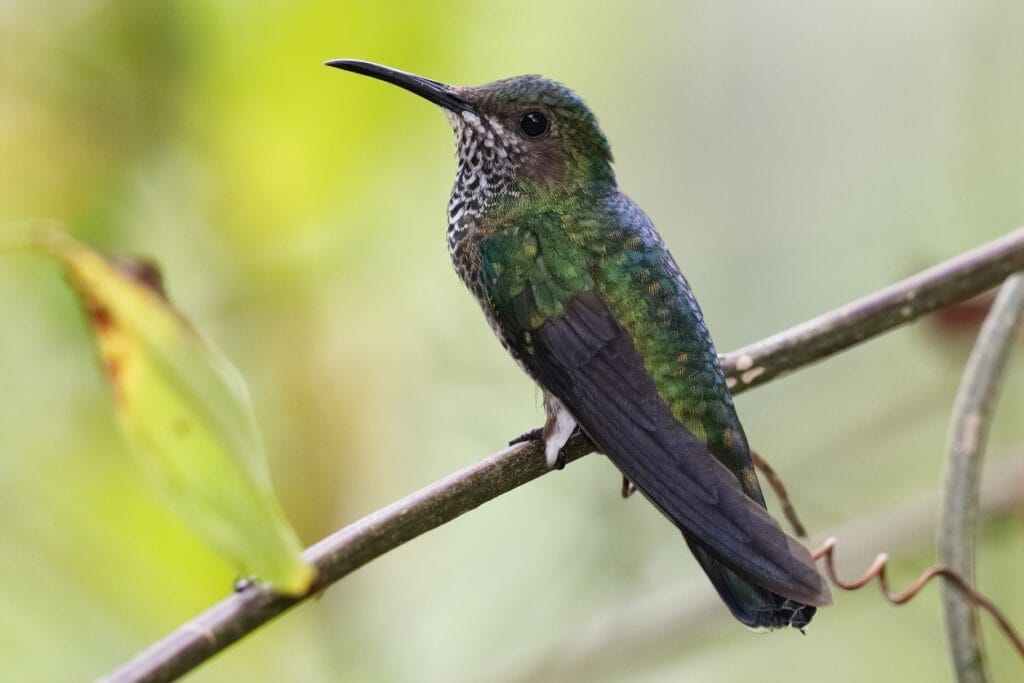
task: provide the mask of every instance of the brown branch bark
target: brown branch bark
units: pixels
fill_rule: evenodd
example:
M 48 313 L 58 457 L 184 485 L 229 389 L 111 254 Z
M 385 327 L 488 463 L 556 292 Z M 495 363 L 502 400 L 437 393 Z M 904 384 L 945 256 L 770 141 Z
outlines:
M 925 314 L 964 300 L 998 285 L 1011 273 L 1024 269 L 1024 228 L 1019 228 L 1007 235 L 907 278 L 867 296 L 765 339 L 746 346 L 722 357 L 722 362 L 733 393 L 761 384 L 783 373 L 800 368 L 916 319 Z
M 1024 269 L 1024 228 L 836 310 L 721 357 L 734 394 L 811 363 L 908 322 L 932 310 L 959 302 L 994 286 L 1012 272 Z M 318 567 L 320 577 L 314 591 L 331 585 L 359 567 L 406 542 L 548 472 L 542 447 L 536 441 L 516 444 L 373 513 L 318 542 L 304 553 Z M 111 683 L 172 681 L 305 598 L 287 598 L 273 595 L 261 587 L 254 586 L 226 598 L 165 637 L 102 680 Z M 567 464 L 593 451 L 593 446 L 585 436 L 577 435 L 565 446 Z

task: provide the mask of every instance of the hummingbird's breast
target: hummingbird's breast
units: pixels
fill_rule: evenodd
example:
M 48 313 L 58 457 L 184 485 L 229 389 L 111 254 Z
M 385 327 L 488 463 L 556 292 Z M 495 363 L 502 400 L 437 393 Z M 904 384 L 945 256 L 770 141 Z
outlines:
M 447 244 L 455 269 L 465 284 L 484 305 L 486 298 L 480 272 L 479 240 L 488 234 L 484 218 L 498 200 L 516 197 L 520 194 L 514 180 L 515 161 L 523 151 L 518 141 L 496 121 L 483 118 L 472 112 L 446 112 L 456 135 L 458 162 L 456 177 L 448 205 Z M 492 316 L 485 305 L 484 309 L 490 321 Z

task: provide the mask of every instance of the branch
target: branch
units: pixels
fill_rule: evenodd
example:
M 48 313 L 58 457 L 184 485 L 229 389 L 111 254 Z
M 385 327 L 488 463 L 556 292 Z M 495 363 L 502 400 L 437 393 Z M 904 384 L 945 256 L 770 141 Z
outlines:
M 1005 236 L 898 282 L 877 292 L 765 339 L 725 355 L 722 362 L 733 394 L 765 382 L 791 370 L 797 369 L 907 323 L 934 310 L 958 303 L 999 284 L 1011 273 L 1024 269 L 1024 228 L 1019 228 Z
M 1018 274 L 1006 280 L 985 320 L 965 370 L 955 401 L 951 419 L 942 508 L 937 535 L 940 562 L 965 578 L 968 584 L 973 583 L 974 544 L 981 464 L 986 439 L 1010 348 L 1018 333 L 1024 308 L 1024 275 Z M 946 632 L 957 680 L 963 683 L 984 683 L 986 677 L 976 606 L 963 589 L 955 590 L 943 583 L 942 599 L 946 620 Z
M 1007 236 L 959 256 L 844 307 L 721 358 L 734 394 L 834 353 L 910 321 L 927 312 L 967 299 L 999 283 L 1011 272 L 1024 269 L 1024 229 L 1018 229 Z M 492 499 L 547 473 L 542 444 L 531 441 L 516 444 L 371 514 L 325 538 L 307 550 L 305 556 L 319 568 L 319 579 L 313 590 L 319 591 L 384 553 Z M 173 681 L 303 599 L 277 596 L 255 585 L 228 597 L 185 624 L 103 679 L 106 683 Z M 584 436 L 576 434 L 565 447 L 566 464 L 593 451 L 593 444 Z

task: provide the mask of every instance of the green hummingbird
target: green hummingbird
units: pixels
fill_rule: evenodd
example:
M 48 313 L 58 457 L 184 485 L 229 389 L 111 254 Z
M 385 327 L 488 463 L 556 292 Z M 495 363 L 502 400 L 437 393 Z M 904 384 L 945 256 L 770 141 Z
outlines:
M 441 106 L 457 136 L 458 171 L 448 206 L 447 244 L 457 273 L 479 302 L 495 334 L 514 359 L 542 388 L 547 419 L 541 433 L 549 466 L 559 465 L 559 453 L 575 429 L 580 427 L 631 483 L 676 525 L 725 604 L 742 624 L 756 630 L 807 626 L 818 606 L 831 604 L 831 594 L 806 548 L 787 535 L 767 512 L 746 439 L 700 309 L 685 278 L 646 214 L 617 188 L 609 145 L 589 107 L 568 87 L 536 75 L 523 75 L 478 86 L 453 86 L 369 62 L 340 59 L 325 64 L 388 82 Z

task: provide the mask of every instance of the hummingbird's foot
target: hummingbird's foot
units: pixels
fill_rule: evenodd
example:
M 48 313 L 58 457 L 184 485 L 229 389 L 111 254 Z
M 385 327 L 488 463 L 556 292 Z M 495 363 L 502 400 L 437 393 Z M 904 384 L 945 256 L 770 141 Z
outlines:
M 563 469 L 567 463 L 563 448 L 564 442 L 558 447 L 557 452 L 552 459 L 550 454 L 552 447 L 557 443 L 552 440 L 555 436 L 549 437 L 545 436 L 544 432 L 544 428 L 534 428 L 509 441 L 507 445 L 512 446 L 520 443 L 537 442 L 545 443 L 545 452 L 550 468 L 559 470 Z M 575 432 L 570 432 L 570 435 Z
M 532 441 L 543 441 L 543 428 L 538 427 L 530 430 L 514 438 L 507 443 L 511 446 L 521 443 Z
M 637 489 L 634 483 L 630 481 L 627 477 L 623 476 L 622 479 L 621 495 L 623 499 L 629 498 L 631 496 L 635 493 Z

